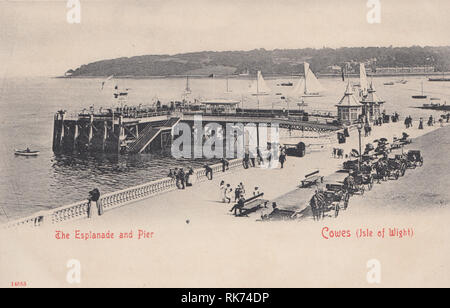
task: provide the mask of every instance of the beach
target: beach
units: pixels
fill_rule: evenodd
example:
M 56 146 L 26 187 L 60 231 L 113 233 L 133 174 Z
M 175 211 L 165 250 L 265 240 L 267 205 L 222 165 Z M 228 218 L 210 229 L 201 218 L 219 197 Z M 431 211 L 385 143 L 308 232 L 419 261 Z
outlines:
M 258 169 L 242 170 L 228 174 L 216 174 L 214 181 L 200 183 L 184 191 L 174 191 L 138 202 L 107 212 L 101 217 L 70 222 L 59 226 L 49 226 L 33 230 L 18 230 L 2 235 L 0 271 L 8 278 L 28 277 L 35 285 L 61 286 L 61 275 L 65 275 L 67 260 L 76 259 L 86 266 L 82 286 L 131 286 L 135 286 L 158 287 L 238 287 L 371 286 L 366 280 L 367 262 L 372 259 L 378 259 L 386 271 L 381 286 L 421 286 L 450 285 L 450 268 L 447 263 L 449 250 L 445 244 L 450 232 L 446 226 L 450 217 L 447 173 L 449 169 L 447 155 L 450 137 L 450 127 L 427 127 L 422 131 L 415 127 L 408 132 L 414 140 L 408 148 L 421 150 L 425 160 L 423 167 L 407 171 L 406 176 L 396 181 L 384 182 L 362 196 L 352 197 L 348 210 L 341 213 L 337 219 L 328 218 L 320 222 L 309 220 L 286 222 L 258 222 L 258 213 L 249 217 L 236 218 L 228 212 L 232 205 L 220 203 L 219 183 L 222 179 L 234 187 L 242 181 L 249 193 L 257 185 L 267 200 L 273 200 L 296 190 L 302 178 L 311 171 L 319 169 L 321 174 L 326 177 L 338 170 L 344 161 L 331 158 L 332 143 L 324 151 L 311 153 L 304 158 L 289 157 L 284 169 Z M 413 237 L 357 238 L 358 229 L 389 232 L 389 228 L 409 229 L 414 231 Z M 400 136 L 403 129 L 401 123 L 391 123 L 375 129 L 371 137 L 364 138 L 365 143 L 382 136 L 391 140 L 394 136 Z M 114 239 L 76 240 L 77 229 L 81 233 L 113 232 L 118 236 Z M 349 230 L 351 238 L 324 238 L 324 228 L 331 230 Z M 358 144 L 357 131 L 350 131 L 351 136 L 345 147 L 346 153 Z M 57 230 L 70 235 L 70 239 L 56 239 Z M 133 233 L 133 239 L 118 239 L 119 233 Z M 152 238 L 138 238 L 138 234 L 153 232 Z M 33 267 L 34 279 L 30 279 L 28 267 Z M 306 204 L 299 199 L 299 209 Z M 309 199 L 305 192 L 304 200 Z

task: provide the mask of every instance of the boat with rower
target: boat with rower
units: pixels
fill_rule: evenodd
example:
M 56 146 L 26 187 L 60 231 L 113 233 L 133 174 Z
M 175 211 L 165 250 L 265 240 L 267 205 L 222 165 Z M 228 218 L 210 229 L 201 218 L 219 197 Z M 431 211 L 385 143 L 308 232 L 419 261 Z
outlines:
M 23 150 L 21 150 L 15 149 L 15 155 L 20 156 L 37 156 L 41 153 L 38 151 L 33 151 L 29 149 Z

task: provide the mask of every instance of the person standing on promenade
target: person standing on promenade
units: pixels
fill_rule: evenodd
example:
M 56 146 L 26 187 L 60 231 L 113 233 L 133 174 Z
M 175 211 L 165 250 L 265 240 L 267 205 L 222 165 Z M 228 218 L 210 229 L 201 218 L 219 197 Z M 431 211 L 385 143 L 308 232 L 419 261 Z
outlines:
M 236 202 L 240 199 L 241 195 L 240 185 L 238 185 L 235 189 L 235 198 L 234 202 Z
M 286 153 L 284 149 L 282 149 L 280 154 L 279 161 L 281 165 L 281 169 L 285 168 L 284 167 L 284 165 L 287 159 L 286 158 Z
M 173 179 L 177 180 L 176 181 L 176 185 L 179 190 L 180 186 L 179 172 L 178 168 L 175 168 L 173 174 Z
M 191 181 L 190 183 L 190 178 L 194 173 L 194 171 L 192 167 L 189 167 L 188 172 L 187 172 L 185 177 L 186 181 L 186 185 L 187 187 L 191 187 L 192 185 Z
M 241 182 L 239 185 L 240 190 L 241 192 L 241 196 L 242 194 L 245 198 L 245 187 L 243 183 Z
M 185 173 L 182 167 L 179 171 L 178 176 L 179 181 L 181 185 L 181 188 L 179 188 L 184 190 L 186 188 L 185 183 L 186 174 Z
M 243 165 L 244 169 L 248 169 L 249 167 L 250 160 L 249 156 L 250 157 L 248 152 L 246 152 L 243 160 Z
M 420 118 L 419 123 L 419 127 L 418 128 L 419 130 L 423 130 L 424 129 L 423 124 L 423 118 Z
M 93 208 L 94 204 L 95 204 L 97 208 L 98 216 L 102 216 L 103 214 L 103 207 L 100 201 L 99 200 L 101 195 L 99 190 L 96 187 L 95 189 L 89 192 L 89 196 L 88 201 L 89 199 L 88 208 L 88 218 L 92 218 L 93 212 Z
M 256 166 L 256 160 L 253 154 L 250 158 L 251 164 L 251 165 L 254 169 Z
M 220 183 L 219 189 L 220 191 L 220 198 L 221 198 L 223 203 L 225 203 L 225 190 L 226 188 L 225 181 L 222 180 Z
M 209 180 L 213 180 L 213 170 L 210 166 L 205 164 L 204 167 L 206 172 L 206 176 L 208 179 Z
M 221 161 L 222 165 L 222 169 L 224 173 L 227 170 L 229 170 L 229 161 L 227 159 L 223 158 L 222 159 Z

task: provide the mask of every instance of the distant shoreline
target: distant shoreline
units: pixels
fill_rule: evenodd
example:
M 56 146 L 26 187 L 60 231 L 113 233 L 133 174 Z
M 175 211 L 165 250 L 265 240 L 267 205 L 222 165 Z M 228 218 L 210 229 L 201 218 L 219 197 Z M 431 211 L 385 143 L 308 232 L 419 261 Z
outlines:
M 188 76 L 191 78 L 206 79 L 210 79 L 214 78 L 223 79 L 227 78 L 234 79 L 252 79 L 255 77 L 251 75 L 247 76 L 235 75 L 215 75 L 212 77 L 209 75 L 168 75 L 166 76 L 114 76 L 114 79 L 134 79 L 138 80 L 143 79 L 143 80 L 148 79 L 162 79 L 181 78 L 185 78 Z M 450 72 L 441 72 L 425 73 L 389 73 L 372 74 L 368 73 L 367 76 L 376 78 L 383 77 L 419 77 L 421 76 L 426 77 L 435 76 L 450 75 Z M 110 76 L 57 76 L 51 78 L 58 79 L 105 79 Z M 264 74 L 265 79 L 290 78 L 297 78 L 303 75 L 273 74 Z M 343 76 L 339 73 L 334 74 L 332 73 L 318 73 L 317 76 L 319 78 L 340 78 Z M 348 77 L 353 78 L 359 78 L 359 73 L 353 73 L 348 75 Z

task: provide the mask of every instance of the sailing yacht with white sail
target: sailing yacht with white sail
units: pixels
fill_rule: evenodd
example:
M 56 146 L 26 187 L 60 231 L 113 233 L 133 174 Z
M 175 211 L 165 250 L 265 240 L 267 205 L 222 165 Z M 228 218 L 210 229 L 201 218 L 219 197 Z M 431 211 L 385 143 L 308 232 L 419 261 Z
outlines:
M 367 96 L 369 87 L 368 78 L 367 80 L 367 75 L 364 63 L 360 63 L 360 96 L 363 97 Z
M 321 97 L 320 91 L 321 93 L 324 89 L 310 68 L 309 63 L 304 62 L 304 75 L 292 92 L 292 97 Z
M 271 90 L 267 85 L 262 75 L 261 71 L 258 71 L 256 80 L 250 85 L 250 92 L 252 96 L 256 96 L 257 98 L 258 108 L 259 110 L 260 102 L 259 97 L 262 96 L 267 96 L 270 94 Z
M 192 94 L 192 92 L 190 88 L 189 80 L 189 76 L 186 76 L 186 86 L 184 92 L 185 96 L 186 95 Z

